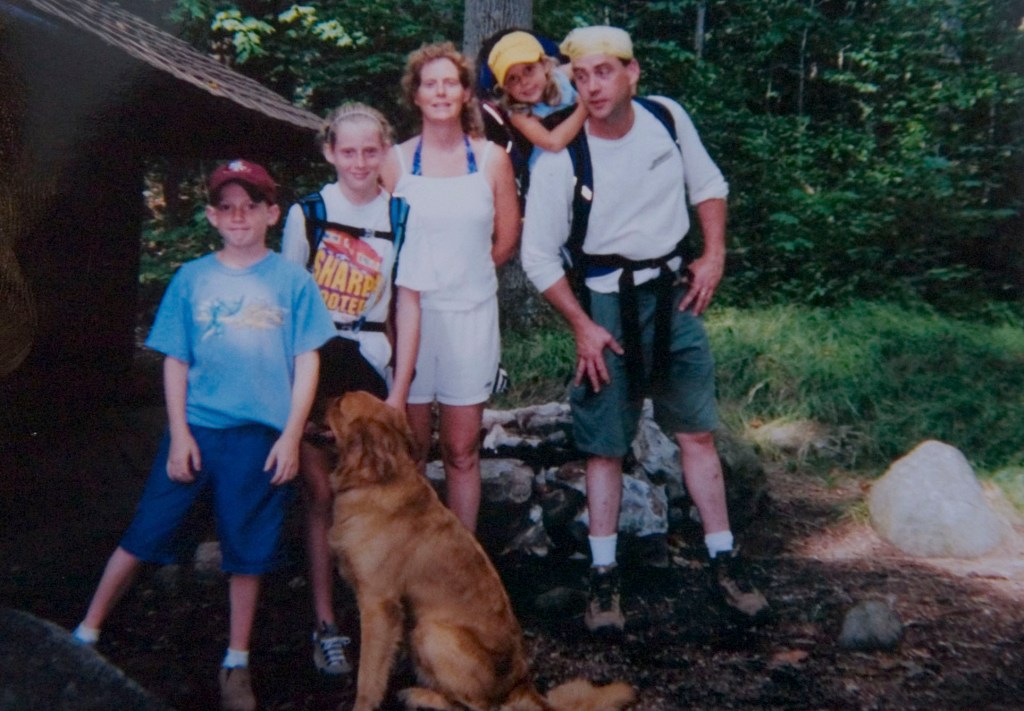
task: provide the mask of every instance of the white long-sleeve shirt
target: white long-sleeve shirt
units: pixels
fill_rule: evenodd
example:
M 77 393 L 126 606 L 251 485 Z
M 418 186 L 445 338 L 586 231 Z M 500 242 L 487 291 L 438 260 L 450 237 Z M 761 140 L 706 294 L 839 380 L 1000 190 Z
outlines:
M 593 169 L 593 200 L 583 247 L 587 254 L 618 254 L 633 260 L 652 259 L 670 253 L 689 228 L 686 200 L 692 205 L 728 195 L 728 184 L 706 150 L 688 114 L 673 100 L 657 97 L 672 111 L 679 140 L 678 149 L 663 125 L 650 111 L 634 102 L 635 121 L 628 134 L 614 141 L 587 135 Z M 544 291 L 565 275 L 560 250 L 569 236 L 572 214 L 574 176 L 568 150 L 540 155 L 532 171 L 524 224 L 521 258 L 527 276 L 539 291 Z M 599 293 L 617 292 L 620 270 L 587 279 L 588 286 Z M 638 284 L 656 276 L 657 270 L 642 270 L 634 274 Z

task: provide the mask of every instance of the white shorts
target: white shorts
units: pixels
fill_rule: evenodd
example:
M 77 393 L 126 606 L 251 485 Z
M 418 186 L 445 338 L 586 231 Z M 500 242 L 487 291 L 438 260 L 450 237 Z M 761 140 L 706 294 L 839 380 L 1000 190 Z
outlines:
M 469 310 L 451 311 L 423 309 L 421 319 L 421 335 L 415 377 L 411 385 L 408 400 L 409 404 L 423 404 L 437 401 L 446 405 L 473 405 L 487 401 L 492 392 L 500 358 L 500 341 L 497 298 L 495 297 Z

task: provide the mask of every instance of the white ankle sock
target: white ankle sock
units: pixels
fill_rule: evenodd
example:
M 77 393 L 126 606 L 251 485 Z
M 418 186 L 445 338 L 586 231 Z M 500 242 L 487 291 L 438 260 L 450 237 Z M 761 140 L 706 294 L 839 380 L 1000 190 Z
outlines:
M 72 633 L 73 636 L 80 642 L 84 644 L 97 644 L 100 634 L 100 629 L 89 627 L 83 623 L 78 625 Z
M 248 667 L 249 652 L 228 648 L 222 666 L 226 668 Z
M 705 543 L 708 549 L 709 557 L 714 558 L 718 553 L 732 551 L 734 544 L 734 538 L 731 530 L 725 530 L 705 535 Z
M 608 566 L 616 564 L 617 533 L 612 535 L 599 537 L 589 536 L 589 541 L 592 557 L 592 566 Z

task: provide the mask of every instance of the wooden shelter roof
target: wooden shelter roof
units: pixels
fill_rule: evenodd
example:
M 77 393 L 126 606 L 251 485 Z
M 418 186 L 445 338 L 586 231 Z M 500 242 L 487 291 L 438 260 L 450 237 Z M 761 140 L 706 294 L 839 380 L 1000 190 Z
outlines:
M 218 97 L 222 97 L 267 116 L 312 131 L 318 128 L 321 120 L 315 114 L 293 104 L 252 78 L 243 75 L 139 17 L 125 10 L 115 3 L 101 0 L 8 0 L 26 10 L 34 10 L 60 20 L 98 37 L 106 43 L 122 50 L 145 63 Z

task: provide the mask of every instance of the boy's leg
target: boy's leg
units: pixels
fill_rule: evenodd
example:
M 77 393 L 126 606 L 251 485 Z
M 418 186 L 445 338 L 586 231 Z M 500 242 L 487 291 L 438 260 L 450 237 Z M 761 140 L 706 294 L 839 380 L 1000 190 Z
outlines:
M 110 557 L 84 618 L 74 634 L 78 640 L 88 644 L 96 643 L 99 631 L 110 612 L 123 596 L 133 581 L 141 565 L 140 559 L 118 546 Z
M 230 619 L 228 649 L 218 677 L 221 693 L 221 707 L 226 711 L 255 711 L 257 703 L 252 687 L 251 675 L 248 668 L 248 656 L 254 619 L 260 591 L 261 580 L 260 576 L 252 575 L 232 574 L 229 583 Z
M 484 403 L 473 405 L 440 405 L 440 442 L 447 486 L 447 504 L 469 531 L 475 533 L 479 513 L 481 494 L 480 446 L 479 437 Z
M 229 585 L 230 618 L 229 641 L 229 649 L 243 652 L 247 652 L 250 648 L 252 629 L 261 586 L 261 577 L 257 575 L 232 574 L 230 578 Z
M 165 433 L 161 441 L 135 514 L 119 545 L 108 560 L 85 617 L 73 634 L 80 641 L 91 644 L 98 640 L 100 628 L 109 614 L 131 585 L 143 561 L 162 563 L 171 562 L 178 558 L 183 549 L 178 534 L 181 523 L 197 497 L 206 487 L 204 472 L 197 472 L 196 481 L 191 484 L 182 484 L 171 481 L 167 475 L 166 468 L 170 442 L 169 434 Z

